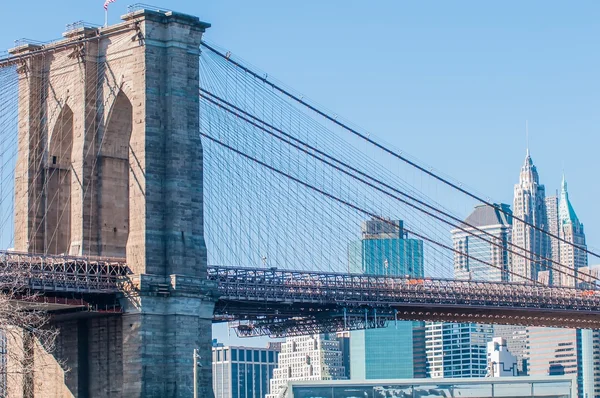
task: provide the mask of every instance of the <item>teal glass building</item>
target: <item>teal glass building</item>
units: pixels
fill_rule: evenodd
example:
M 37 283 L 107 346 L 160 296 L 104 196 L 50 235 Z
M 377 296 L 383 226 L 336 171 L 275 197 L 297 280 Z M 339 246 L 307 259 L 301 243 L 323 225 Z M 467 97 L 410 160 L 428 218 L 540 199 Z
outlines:
M 424 324 L 419 322 L 400 321 L 385 328 L 354 331 L 350 333 L 350 352 L 351 370 L 350 375 L 352 380 L 387 379 L 425 377 L 426 356 L 425 358 Z M 421 240 L 411 239 L 404 233 L 402 220 L 367 220 L 362 224 L 362 239 L 349 243 L 349 272 L 354 273 L 420 277 L 424 277 L 423 244 Z

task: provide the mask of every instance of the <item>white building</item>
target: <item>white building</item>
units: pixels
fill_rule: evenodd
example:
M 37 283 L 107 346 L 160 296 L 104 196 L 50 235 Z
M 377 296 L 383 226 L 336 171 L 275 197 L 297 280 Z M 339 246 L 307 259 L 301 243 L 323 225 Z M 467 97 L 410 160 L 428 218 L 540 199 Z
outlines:
M 494 325 L 494 337 L 502 337 L 506 342 L 506 346 L 509 352 L 516 357 L 517 362 L 518 374 L 520 376 L 528 375 L 528 338 L 527 329 L 525 326 L 515 325 Z
M 310 335 L 312 336 L 290 337 L 282 345 L 277 368 L 274 371 L 273 377 L 270 382 L 270 393 L 264 398 L 278 398 L 281 388 L 287 386 L 288 381 L 346 380 L 346 372 L 343 363 L 343 354 L 339 342 L 334 335 Z
M 518 375 L 517 360 L 515 356 L 508 350 L 506 340 L 501 337 L 495 337 L 492 341 L 488 342 L 487 347 L 488 369 L 488 377 L 503 377 L 516 376 Z

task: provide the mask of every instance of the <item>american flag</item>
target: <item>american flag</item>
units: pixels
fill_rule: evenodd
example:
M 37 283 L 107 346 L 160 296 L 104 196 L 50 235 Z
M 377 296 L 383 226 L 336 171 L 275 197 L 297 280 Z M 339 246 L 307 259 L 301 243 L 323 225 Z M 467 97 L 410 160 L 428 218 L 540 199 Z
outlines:
M 117 0 L 106 0 L 104 4 L 104 9 L 106 10 L 108 9 L 108 5 L 111 3 L 115 2 Z

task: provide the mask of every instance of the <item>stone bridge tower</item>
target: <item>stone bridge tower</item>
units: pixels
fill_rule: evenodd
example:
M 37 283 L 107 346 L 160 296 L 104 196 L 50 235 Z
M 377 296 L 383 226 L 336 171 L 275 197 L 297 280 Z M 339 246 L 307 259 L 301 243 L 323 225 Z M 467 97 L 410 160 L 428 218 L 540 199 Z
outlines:
M 195 347 L 202 353 L 200 373 L 200 397 L 212 397 L 211 368 L 211 327 L 215 290 L 206 280 L 206 250 L 203 232 L 203 159 L 199 130 L 199 50 L 202 34 L 209 25 L 192 16 L 171 12 L 140 10 L 122 16 L 122 23 L 104 28 L 76 27 L 64 34 L 64 40 L 43 46 L 25 45 L 12 49 L 11 54 L 19 63 L 19 144 L 15 180 L 15 250 L 24 252 L 126 258 L 136 290 L 120 299 L 124 314 L 113 317 L 70 319 L 59 322 L 60 333 L 57 354 L 71 370 L 65 373 L 57 364 L 57 371 L 35 376 L 43 381 L 36 389 L 36 397 L 103 397 L 152 398 L 192 396 L 192 352 Z

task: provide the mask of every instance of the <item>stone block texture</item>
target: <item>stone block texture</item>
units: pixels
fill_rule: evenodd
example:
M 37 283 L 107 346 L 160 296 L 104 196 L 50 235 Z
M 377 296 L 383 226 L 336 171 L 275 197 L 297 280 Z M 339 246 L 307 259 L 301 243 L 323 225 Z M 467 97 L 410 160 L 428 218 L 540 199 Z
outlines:
M 199 50 L 201 37 L 208 25 L 189 15 L 141 10 L 124 16 L 122 23 L 100 29 L 82 29 L 69 33 L 64 40 L 40 49 L 29 46 L 12 50 L 14 54 L 29 54 L 19 76 L 19 144 L 15 183 L 15 250 L 37 253 L 125 257 L 137 290 L 121 297 L 124 315 L 61 322 L 57 324 L 61 331 L 53 370 L 36 376 L 35 382 L 43 381 L 42 397 L 192 397 L 192 352 L 195 347 L 201 349 L 200 397 L 211 397 L 211 327 L 215 288 L 206 281 L 206 250 L 203 227 L 202 149 L 199 132 Z

